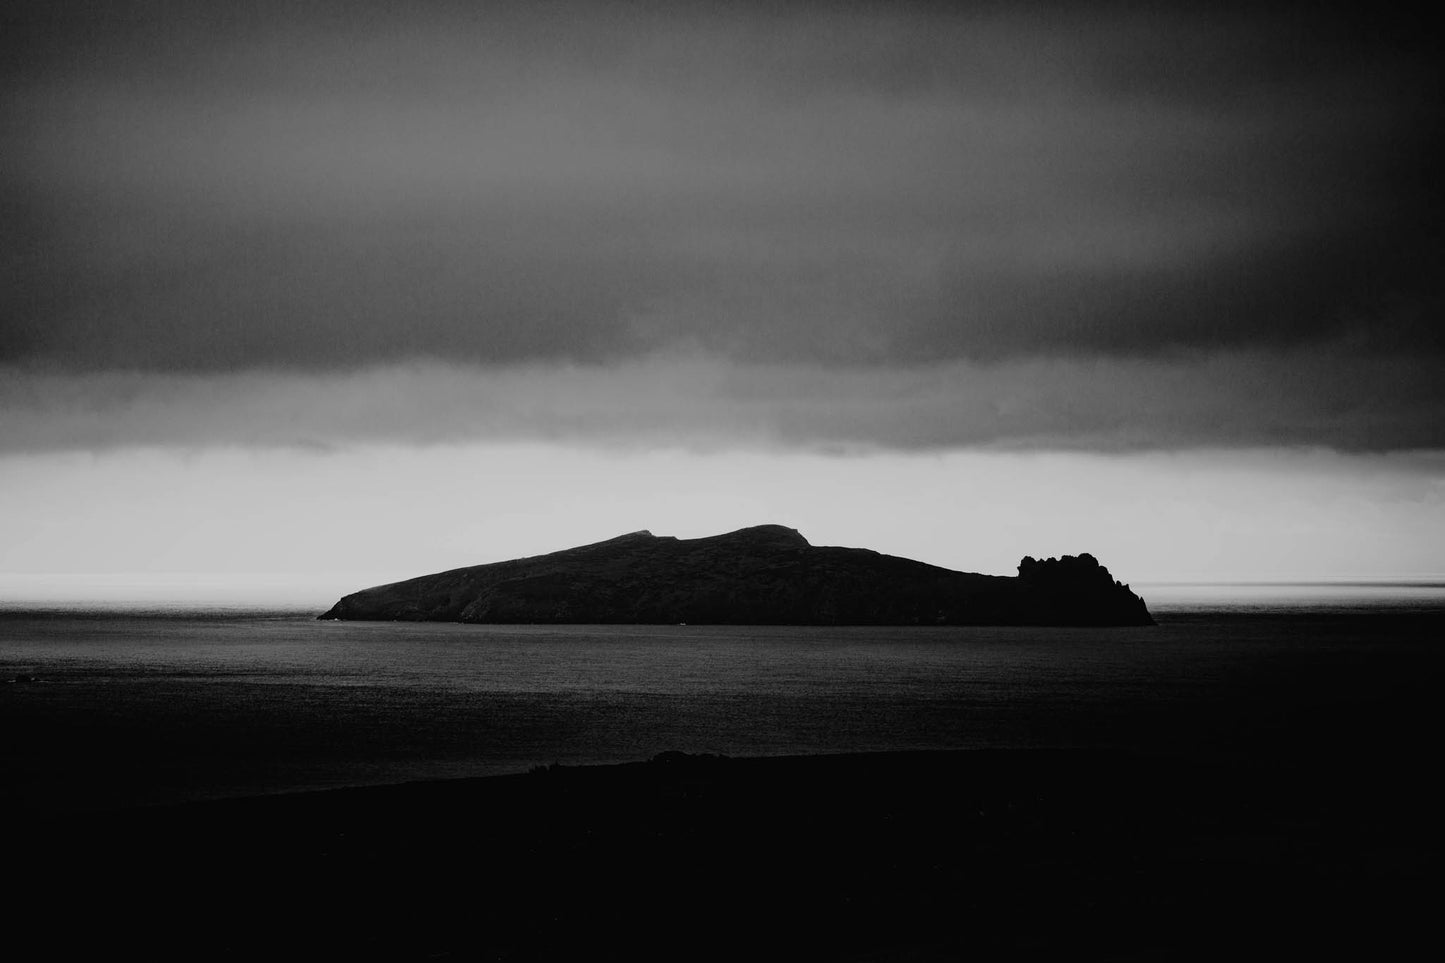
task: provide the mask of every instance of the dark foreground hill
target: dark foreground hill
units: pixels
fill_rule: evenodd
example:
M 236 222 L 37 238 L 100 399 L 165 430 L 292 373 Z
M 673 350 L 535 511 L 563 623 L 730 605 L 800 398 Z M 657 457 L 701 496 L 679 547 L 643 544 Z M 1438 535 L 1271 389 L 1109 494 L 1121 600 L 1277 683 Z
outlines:
M 663 754 L 648 764 L 540 769 L 532 774 L 97 813 L 85 819 L 34 813 L 12 820 L 4 857 L 12 886 L 7 943 L 12 959 L 553 961 L 818 960 L 863 963 L 975 960 L 1217 960 L 1225 957 L 1406 959 L 1432 940 L 1434 855 L 1428 765 L 1399 766 L 1389 752 L 1350 752 L 1331 746 L 1317 757 L 1166 756 L 1067 750 L 871 754 L 747 760 Z
M 321 619 L 473 622 L 478 623 L 908 625 L 1153 625 L 1145 603 L 1088 554 L 1039 561 L 1024 557 L 1016 577 L 963 573 L 865 549 L 812 546 L 797 530 L 766 524 L 712 537 L 685 540 L 639 532 L 550 554 L 452 570 L 362 590 L 342 598 Z

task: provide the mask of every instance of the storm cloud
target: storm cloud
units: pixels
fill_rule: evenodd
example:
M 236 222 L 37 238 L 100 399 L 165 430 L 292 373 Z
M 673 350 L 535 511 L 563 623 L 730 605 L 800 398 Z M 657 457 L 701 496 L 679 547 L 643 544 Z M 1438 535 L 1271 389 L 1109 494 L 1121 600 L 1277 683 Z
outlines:
M 15 449 L 136 443 L 307 443 L 378 435 L 423 441 L 471 435 L 745 439 L 908 448 L 988 444 L 1121 448 L 1290 443 L 1367 450 L 1445 445 L 1440 276 L 1440 71 L 1433 49 L 1406 25 L 1297 7 L 1186 14 L 1112 8 L 1084 15 L 1053 7 L 811 4 L 771 13 L 761 5 L 433 7 L 404 15 L 352 4 L 300 14 L 265 5 L 241 20 L 210 7 L 62 6 L 20 15 L 7 32 L 0 197 L 6 228 L 0 308 L 1 444 Z

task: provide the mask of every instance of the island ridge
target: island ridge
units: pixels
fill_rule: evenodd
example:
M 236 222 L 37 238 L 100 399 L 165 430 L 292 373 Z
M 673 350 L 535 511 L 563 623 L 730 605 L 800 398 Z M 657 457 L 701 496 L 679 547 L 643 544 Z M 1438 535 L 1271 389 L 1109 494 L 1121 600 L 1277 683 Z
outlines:
M 1154 625 L 1144 601 L 1117 580 L 1089 554 L 1042 560 L 1024 557 L 1015 577 L 960 572 L 866 549 L 812 546 L 798 531 L 779 525 L 761 525 L 711 537 L 684 539 L 641 531 L 554 553 L 456 569 L 365 589 L 343 597 L 319 619 L 522 624 L 1036 625 Z

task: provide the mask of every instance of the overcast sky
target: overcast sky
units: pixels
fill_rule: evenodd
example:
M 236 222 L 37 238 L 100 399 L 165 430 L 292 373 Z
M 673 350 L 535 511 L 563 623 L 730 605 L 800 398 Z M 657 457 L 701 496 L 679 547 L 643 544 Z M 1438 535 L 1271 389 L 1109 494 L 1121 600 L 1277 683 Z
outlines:
M 1069 458 L 1068 478 L 1106 479 L 1119 504 L 1167 498 L 1212 465 L 1257 494 L 1309 463 L 1319 484 L 1360 484 L 1358 504 L 1440 528 L 1445 409 L 1441 236 L 1441 64 L 1428 30 L 1379 4 L 1343 14 L 1301 4 L 1170 11 L 1139 5 L 824 3 L 786 4 L 247 4 L 95 2 L 12 5 L 0 33 L 0 265 L 0 494 L 61 544 L 84 542 L 70 506 L 44 494 L 72 481 L 124 518 L 113 482 L 143 463 L 154 487 L 192 485 L 200 451 L 255 450 L 283 460 L 297 493 L 359 452 L 388 451 L 414 467 L 410 491 L 433 484 L 447 452 L 500 452 L 553 464 L 678 452 L 693 467 L 655 478 L 660 497 L 757 457 L 798 480 L 749 507 L 785 515 L 820 485 L 795 459 L 820 458 L 837 473 L 896 469 L 900 486 L 962 456 L 1009 477 L 1034 454 Z M 823 540 L 858 541 L 895 495 L 880 490 L 838 507 Z M 1445 559 L 1415 545 L 1404 526 L 1368 567 L 1445 570 Z M 601 461 L 567 495 L 588 519 L 610 518 Z M 237 464 L 214 498 L 234 503 L 262 481 Z M 469 506 L 479 543 L 509 516 L 497 503 Z M 1295 505 L 1259 503 L 1260 519 L 1284 517 L 1320 492 L 1298 484 Z M 311 517 L 319 507 L 272 492 L 277 518 Z M 699 534 L 738 514 L 702 504 L 690 509 Z M 4 570 L 33 571 L 35 546 L 0 556 Z M 200 549 L 177 568 L 227 567 Z

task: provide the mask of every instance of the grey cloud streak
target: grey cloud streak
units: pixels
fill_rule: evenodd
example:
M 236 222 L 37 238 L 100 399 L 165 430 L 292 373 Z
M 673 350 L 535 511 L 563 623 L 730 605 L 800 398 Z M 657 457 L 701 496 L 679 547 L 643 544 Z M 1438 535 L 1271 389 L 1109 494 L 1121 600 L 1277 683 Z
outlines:
M 776 372 L 769 389 L 811 384 L 755 416 L 769 434 L 810 443 L 1127 445 L 1284 442 L 1373 449 L 1439 444 L 1433 376 L 1441 369 L 1439 68 L 1430 48 L 1396 25 L 1305 10 L 1146 15 L 1123 6 L 1087 16 L 1052 7 L 810 4 L 780 15 L 749 5 L 515 7 L 480 17 L 461 4 L 402 14 L 343 4 L 303 17 L 276 6 L 229 24 L 206 5 L 178 7 L 171 19 L 90 21 L 114 6 L 91 4 L 77 20 L 21 24 L 0 102 L 0 200 L 9 239 L 1 250 L 0 357 L 17 385 L 74 385 L 87 398 L 111 384 L 136 384 L 154 421 L 188 438 L 190 421 L 161 405 L 195 375 L 233 392 L 252 382 L 285 385 L 295 403 L 326 405 L 379 371 L 420 398 L 433 389 L 398 372 L 433 372 L 444 412 L 503 404 L 455 372 L 490 371 L 484 382 L 524 388 L 537 373 L 559 393 L 510 418 L 486 414 L 487 431 L 625 434 L 667 421 L 648 397 L 732 438 L 752 421 L 726 390 L 703 405 L 640 391 L 593 416 L 566 406 L 623 370 L 668 381 L 656 357 L 684 355 L 711 372 Z M 1077 419 L 988 401 L 1061 390 L 1080 396 Z M 47 447 L 34 405 L 6 415 L 10 445 Z M 419 405 L 398 393 L 397 425 L 430 439 Z M 1090 370 L 1138 380 L 1135 390 L 1100 394 Z M 983 386 L 973 394 L 940 388 L 945 372 L 965 372 Z M 164 442 L 163 431 L 111 422 L 115 435 Z M 886 401 L 901 391 L 922 408 L 916 423 Z M 62 416 L 53 430 L 77 442 L 88 430 Z
M 422 362 L 327 374 L 255 371 L 221 375 L 124 373 L 46 374 L 0 369 L 0 453 L 131 447 L 261 446 L 317 449 L 374 443 L 439 444 L 528 441 L 717 450 L 778 447 L 843 452 L 940 450 L 961 447 L 1115 451 L 1265 446 L 1330 447 L 1355 453 L 1445 447 L 1445 394 L 1428 373 L 1400 358 L 1355 359 L 1336 351 L 1312 350 L 1283 359 L 1277 350 L 1255 349 L 1179 359 L 1024 360 L 988 365 L 967 362 L 904 369 L 769 364 L 743 365 L 707 359 L 644 359 L 611 367 L 535 365 L 482 367 Z

